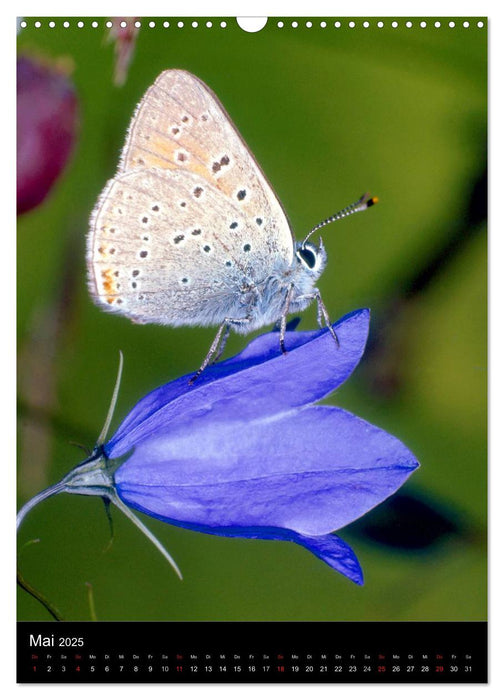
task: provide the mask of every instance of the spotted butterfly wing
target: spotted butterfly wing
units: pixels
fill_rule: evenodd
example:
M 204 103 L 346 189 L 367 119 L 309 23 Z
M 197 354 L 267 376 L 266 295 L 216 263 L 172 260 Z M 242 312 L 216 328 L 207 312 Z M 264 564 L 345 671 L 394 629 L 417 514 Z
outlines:
M 292 261 L 294 250 L 292 233 L 279 201 L 224 109 L 209 88 L 196 77 L 185 71 L 169 70 L 161 74 L 142 99 L 132 120 L 116 176 L 108 182 L 91 217 L 87 256 L 90 292 L 97 303 L 110 311 L 123 314 L 138 322 L 172 325 L 216 325 L 226 318 L 243 317 L 248 288 L 253 295 L 254 286 L 270 276 L 275 265 L 288 268 Z

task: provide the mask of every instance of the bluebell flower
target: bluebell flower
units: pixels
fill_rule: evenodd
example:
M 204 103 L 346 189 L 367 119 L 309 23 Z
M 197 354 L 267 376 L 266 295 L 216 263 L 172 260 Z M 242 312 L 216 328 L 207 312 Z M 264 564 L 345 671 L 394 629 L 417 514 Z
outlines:
M 158 388 L 140 400 L 108 441 L 100 441 L 92 456 L 60 482 L 33 499 L 19 512 L 18 523 L 31 507 L 48 496 L 63 491 L 101 496 L 113 502 L 146 533 L 181 575 L 169 554 L 131 509 L 137 510 L 176 526 L 220 536 L 289 541 L 301 545 L 358 585 L 363 583 L 362 569 L 351 547 L 334 534 L 393 494 L 419 465 L 417 459 L 399 439 L 338 407 L 313 404 L 341 386 L 358 364 L 366 344 L 369 322 L 369 310 L 351 312 L 333 326 L 339 341 L 339 348 L 328 329 L 306 332 L 290 331 L 286 337 L 287 355 L 279 351 L 277 333 L 268 333 L 253 340 L 239 355 L 207 368 L 193 385 L 189 374 Z

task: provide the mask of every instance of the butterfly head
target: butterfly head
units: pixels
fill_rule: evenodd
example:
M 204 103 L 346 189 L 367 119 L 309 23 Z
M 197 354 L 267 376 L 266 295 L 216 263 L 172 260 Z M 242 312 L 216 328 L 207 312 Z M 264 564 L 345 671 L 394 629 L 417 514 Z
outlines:
M 298 265 L 298 269 L 302 270 L 306 275 L 314 280 L 320 276 L 325 267 L 327 260 L 327 256 L 321 237 L 318 246 L 311 242 L 305 241 L 297 243 L 295 253 Z

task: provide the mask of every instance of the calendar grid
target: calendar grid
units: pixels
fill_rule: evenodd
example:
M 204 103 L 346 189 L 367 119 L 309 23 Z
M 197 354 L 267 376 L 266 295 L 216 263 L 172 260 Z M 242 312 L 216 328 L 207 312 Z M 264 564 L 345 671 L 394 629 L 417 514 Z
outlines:
M 483 622 L 457 623 L 354 623 L 322 622 L 286 623 L 147 622 L 143 623 L 18 623 L 18 683 L 71 682 L 173 682 L 177 683 L 210 682 L 303 682 L 318 683 L 359 682 L 484 683 L 487 679 L 487 624 Z

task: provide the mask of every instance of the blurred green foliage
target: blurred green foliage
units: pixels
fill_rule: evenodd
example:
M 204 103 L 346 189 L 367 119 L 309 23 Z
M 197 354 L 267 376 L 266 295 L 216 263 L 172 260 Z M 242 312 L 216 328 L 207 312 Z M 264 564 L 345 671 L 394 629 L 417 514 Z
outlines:
M 357 587 L 299 547 L 286 543 L 225 539 L 182 530 L 151 519 L 149 525 L 174 556 L 185 576 L 182 584 L 152 545 L 118 513 L 113 511 L 113 543 L 101 500 L 63 494 L 40 505 L 24 522 L 18 543 L 37 537 L 41 543 L 22 549 L 19 560 L 24 577 L 72 620 L 90 619 L 86 582 L 92 583 L 99 620 L 477 620 L 486 618 L 486 375 L 487 263 L 484 182 L 486 162 L 486 28 L 458 25 L 415 27 L 376 27 L 319 26 L 278 29 L 272 19 L 260 34 L 245 34 L 231 18 L 223 30 L 215 18 L 212 27 L 164 27 L 149 28 L 144 18 L 125 85 L 113 86 L 114 50 L 103 24 L 63 27 L 61 17 L 52 29 L 44 18 L 36 30 L 31 19 L 18 38 L 19 51 L 69 62 L 80 101 L 80 133 L 72 161 L 43 205 L 18 219 L 19 503 L 62 476 L 84 456 L 71 440 L 92 447 L 105 419 L 121 348 L 125 357 L 125 368 L 114 425 L 152 388 L 198 367 L 213 337 L 214 329 L 176 329 L 135 325 L 96 309 L 87 294 L 84 250 L 89 215 L 106 180 L 113 174 L 135 104 L 162 69 L 178 67 L 193 71 L 216 92 L 274 186 L 300 239 L 316 223 L 369 190 L 380 197 L 380 205 L 323 231 L 330 262 L 318 286 L 333 320 L 363 305 L 372 309 L 372 334 L 366 360 L 329 402 L 345 407 L 402 439 L 423 463 L 404 488 L 457 520 L 452 532 L 434 537 L 430 545 L 416 549 L 379 542 L 348 528 L 340 534 L 354 547 L 364 569 L 365 586 Z M 23 591 L 19 591 L 19 620 L 48 619 L 46 611 Z M 247 340 L 232 335 L 226 353 L 236 353 Z M 315 310 L 304 312 L 300 328 L 315 326 Z

